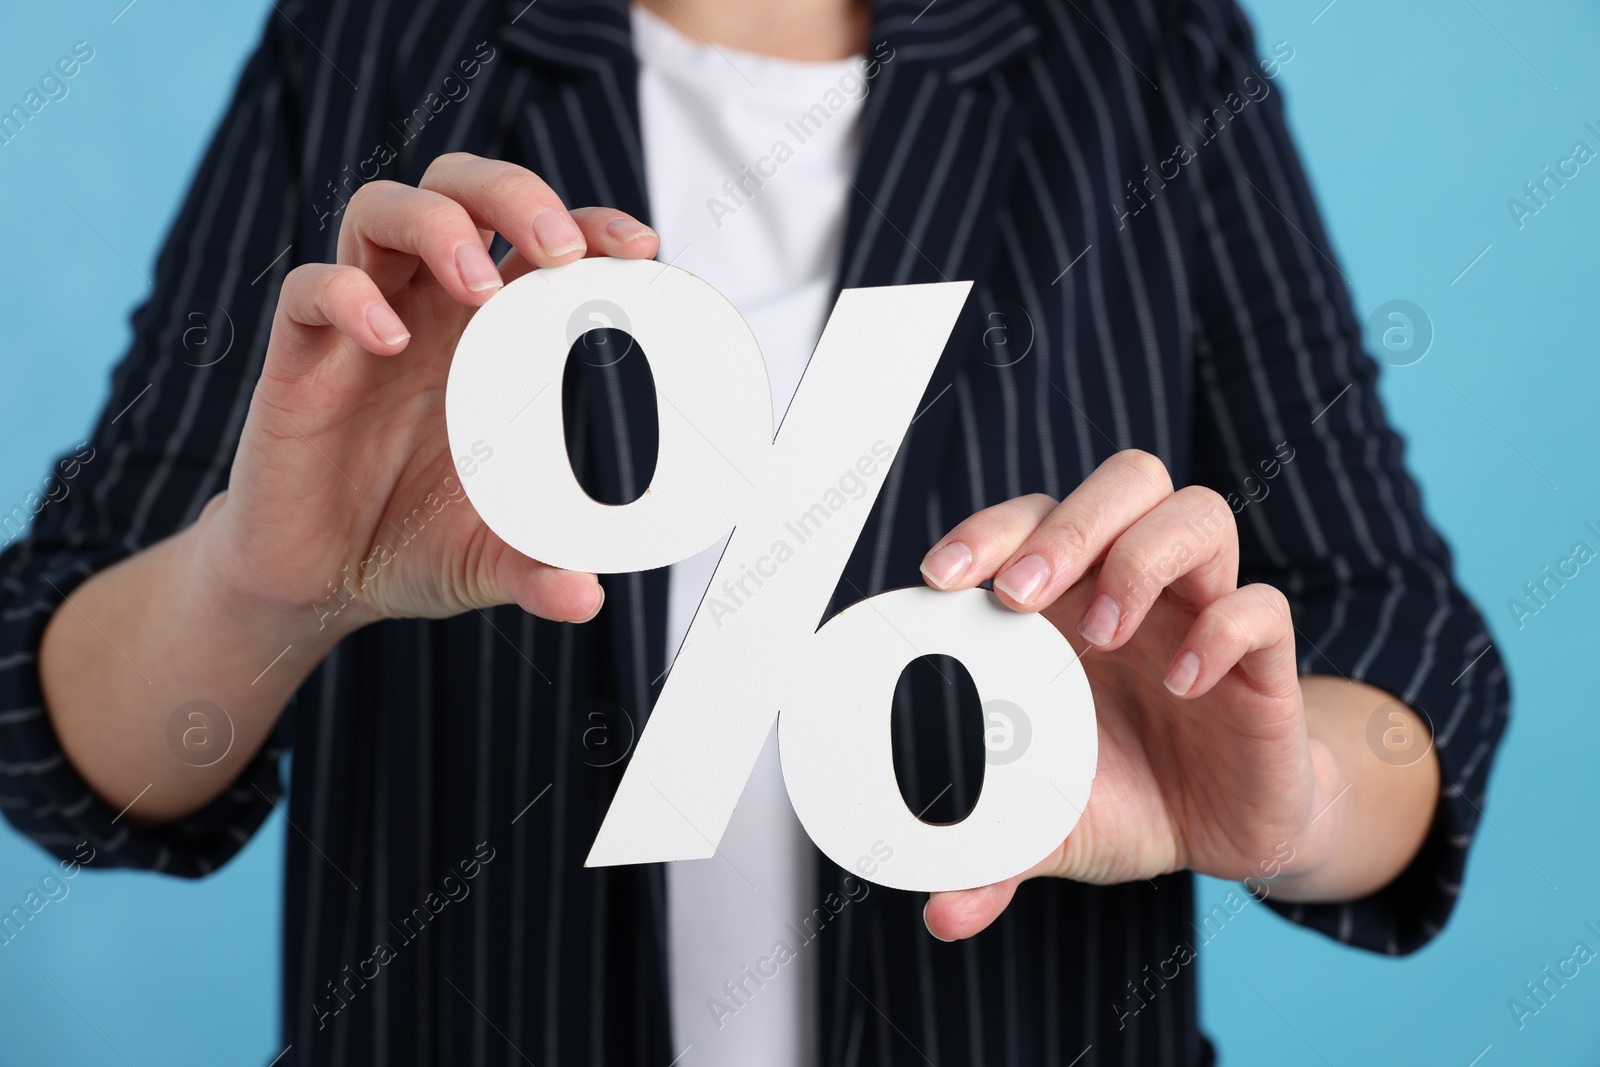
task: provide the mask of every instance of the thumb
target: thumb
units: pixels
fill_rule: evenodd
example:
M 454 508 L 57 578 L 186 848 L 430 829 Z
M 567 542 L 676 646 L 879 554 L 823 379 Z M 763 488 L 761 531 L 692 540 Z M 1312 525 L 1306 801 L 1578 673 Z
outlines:
M 586 622 L 595 617 L 604 603 L 604 591 L 595 574 L 560 569 L 533 559 L 513 549 L 491 531 L 483 529 L 481 552 L 469 553 L 468 559 L 476 558 L 476 565 L 467 567 L 467 576 L 461 580 L 449 579 L 454 594 L 466 608 L 477 609 L 512 603 L 539 617 L 558 622 Z
M 1028 879 L 1051 872 L 1059 864 L 1062 847 L 1025 872 L 1004 881 L 973 889 L 931 893 L 924 910 L 924 923 L 934 937 L 946 942 L 969 938 L 984 930 L 996 920 L 1010 904 L 1019 885 Z

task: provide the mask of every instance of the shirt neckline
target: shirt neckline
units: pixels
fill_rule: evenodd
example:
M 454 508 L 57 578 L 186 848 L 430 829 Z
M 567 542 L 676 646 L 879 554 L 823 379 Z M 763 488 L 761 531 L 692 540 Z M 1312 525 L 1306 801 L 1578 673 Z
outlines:
M 659 16 L 636 3 L 630 5 L 635 55 L 641 64 L 669 75 L 700 82 L 720 82 L 730 87 L 730 91 L 749 93 L 753 88 L 765 94 L 815 96 L 830 89 L 844 90 L 839 80 L 852 74 L 861 79 L 864 52 L 841 60 L 799 61 L 754 53 L 689 38 Z

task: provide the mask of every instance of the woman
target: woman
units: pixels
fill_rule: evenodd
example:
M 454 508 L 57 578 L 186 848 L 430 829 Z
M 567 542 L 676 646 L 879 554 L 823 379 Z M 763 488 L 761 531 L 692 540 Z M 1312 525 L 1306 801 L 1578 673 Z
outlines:
M 1262 60 L 1232 0 L 952 0 L 860 6 L 844 0 L 471 3 L 345 1 L 275 12 L 163 253 L 76 493 L 4 556 L 0 744 L 7 817 L 63 856 L 86 840 L 106 862 L 200 876 L 226 861 L 274 808 L 293 748 L 284 980 L 284 1063 L 1205 1063 L 1212 1056 L 1196 1024 L 1194 949 L 1252 901 L 1239 893 L 1195 916 L 1190 870 L 1237 880 L 1292 919 L 1375 951 L 1409 952 L 1435 934 L 1452 906 L 1509 698 L 1503 671 L 1406 474 L 1272 88 L 1291 47 Z M 770 744 L 712 861 L 585 870 L 582 859 L 714 564 L 716 550 L 665 571 L 594 579 L 518 556 L 481 524 L 462 488 L 494 448 L 450 456 L 442 423 L 444 375 L 461 329 L 508 279 L 591 255 L 668 259 L 717 285 L 752 323 L 783 410 L 838 288 L 972 278 L 973 294 L 843 579 L 835 608 L 896 585 L 992 586 L 1008 608 L 1041 612 L 1074 644 L 1096 693 L 1101 755 L 1092 801 L 1075 831 L 1025 879 L 926 900 L 872 886 L 816 857 L 788 811 Z M 561 414 L 575 471 L 596 498 L 623 503 L 647 487 L 657 406 L 638 360 L 577 359 Z M 983 781 L 970 715 L 941 677 L 911 674 L 896 721 L 896 768 L 909 805 L 932 823 L 965 815 Z M 228 355 L 201 359 L 183 345 L 194 312 L 237 331 Z

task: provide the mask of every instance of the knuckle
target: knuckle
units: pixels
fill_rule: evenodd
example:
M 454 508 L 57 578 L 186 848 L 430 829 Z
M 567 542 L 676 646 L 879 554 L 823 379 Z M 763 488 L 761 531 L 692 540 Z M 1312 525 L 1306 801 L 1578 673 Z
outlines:
M 1041 540 L 1064 560 L 1085 560 L 1094 553 L 1095 536 L 1093 526 L 1076 516 L 1052 517 L 1041 531 Z
M 399 183 L 385 179 L 366 182 L 352 194 L 346 216 L 370 211 L 375 207 L 374 201 L 379 201 L 393 194 L 396 189 L 400 187 Z
M 463 219 L 463 212 L 459 205 L 445 197 L 430 196 L 424 201 L 418 201 L 411 213 L 417 222 L 428 229 L 445 229 L 456 225 Z
M 547 186 L 537 175 L 525 168 L 511 164 L 504 164 L 494 168 L 484 183 L 485 191 L 493 203 L 511 205 L 526 205 L 546 199 Z
M 1207 627 L 1213 638 L 1229 648 L 1240 648 L 1247 647 L 1251 641 L 1247 628 L 1237 614 L 1223 607 L 1218 606 L 1211 609 Z
M 321 276 L 326 273 L 326 264 L 316 263 L 303 263 L 290 270 L 286 275 L 281 289 L 287 293 L 297 293 L 303 291 L 314 291 L 320 284 Z
M 1100 585 L 1117 597 L 1125 612 L 1138 611 L 1153 602 L 1172 577 L 1170 560 L 1156 560 L 1141 550 L 1113 548 L 1101 572 Z
M 408 214 L 408 223 L 412 227 L 417 244 L 421 246 L 432 240 L 453 244 L 471 230 L 472 237 L 476 238 L 476 230 L 459 204 L 442 196 L 436 197 L 431 196 L 424 202 L 418 203 Z
M 1135 542 L 1134 537 L 1125 535 L 1107 549 L 1102 574 L 1117 575 L 1119 580 L 1128 576 L 1151 574 L 1158 569 L 1152 546 Z
M 476 161 L 480 158 L 468 152 L 455 151 L 441 154 L 433 159 L 425 170 L 422 181 L 427 183 L 438 178 L 443 173 L 463 167 Z
M 328 272 L 322 281 L 321 290 L 325 298 L 336 303 L 342 303 L 357 299 L 365 298 L 369 293 L 371 286 L 365 273 L 353 267 L 342 267 Z
M 1258 583 L 1249 587 L 1254 595 L 1258 598 L 1270 614 L 1279 620 L 1285 627 L 1292 626 L 1292 609 L 1286 595 L 1276 587 L 1265 583 Z
M 1015 498 L 979 511 L 960 524 L 952 533 L 975 547 L 995 548 L 1002 545 L 1019 543 L 1039 529 L 1040 515 L 1047 515 L 1055 505 L 1054 499 L 1044 494 L 1033 494 L 1028 496 Z
M 1121 542 L 1113 546 L 1102 574 L 1110 576 L 1108 584 L 1115 584 L 1126 607 L 1141 609 L 1150 604 L 1191 565 L 1194 555 L 1186 542 L 1178 541 L 1163 549 L 1151 544 L 1125 544 Z
M 1116 454 L 1113 458 L 1130 476 L 1153 488 L 1165 493 L 1170 493 L 1172 488 L 1171 477 L 1165 465 L 1157 456 L 1140 449 L 1126 449 Z
M 1232 510 L 1223 496 L 1207 486 L 1191 485 L 1178 491 L 1176 495 L 1183 499 L 1187 509 L 1194 513 L 1189 527 L 1196 530 L 1208 539 L 1237 530 Z
M 1198 511 L 1207 515 L 1214 512 L 1220 512 L 1231 517 L 1231 511 L 1222 495 L 1210 487 L 1196 484 L 1187 486 L 1179 492 Z
M 975 550 L 993 551 L 1009 542 L 1013 543 L 1030 533 L 1032 528 L 1020 516 L 1004 511 L 985 511 L 975 515 L 956 529 L 956 539 L 964 540 Z

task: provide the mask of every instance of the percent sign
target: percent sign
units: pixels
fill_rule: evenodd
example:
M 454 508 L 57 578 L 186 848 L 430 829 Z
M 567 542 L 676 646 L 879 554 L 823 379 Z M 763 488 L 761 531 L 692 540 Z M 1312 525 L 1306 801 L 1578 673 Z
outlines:
M 587 867 L 712 857 L 775 720 L 786 787 L 800 822 L 823 853 L 848 870 L 884 842 L 894 851 L 871 880 L 896 888 L 931 892 L 987 885 L 1025 871 L 1061 844 L 1087 804 L 1098 755 L 1089 684 L 1068 642 L 1041 616 L 1009 612 L 987 591 L 896 590 L 865 598 L 821 625 L 824 612 L 897 454 L 971 285 L 967 282 L 846 290 L 840 295 L 776 436 L 765 363 L 745 320 L 715 288 L 681 269 L 654 262 L 596 258 L 520 277 L 479 310 L 461 337 L 449 375 L 446 408 L 451 450 L 474 441 L 493 441 L 497 459 L 472 477 L 467 493 L 484 522 L 514 549 L 556 567 L 619 574 L 671 565 L 730 538 L 587 859 Z M 949 826 L 924 823 L 905 805 L 893 770 L 890 724 L 895 686 L 907 662 L 932 653 L 950 655 L 966 666 L 989 713 L 1029 727 L 1021 756 L 987 762 L 979 800 L 965 819 Z M 626 329 L 650 367 L 658 401 L 658 454 L 652 484 L 635 502 L 615 507 L 592 500 L 573 473 L 564 441 L 560 385 L 572 343 L 600 321 Z

